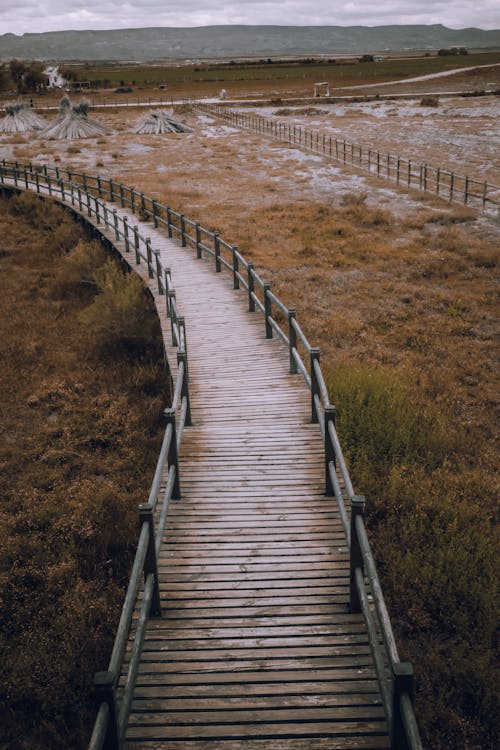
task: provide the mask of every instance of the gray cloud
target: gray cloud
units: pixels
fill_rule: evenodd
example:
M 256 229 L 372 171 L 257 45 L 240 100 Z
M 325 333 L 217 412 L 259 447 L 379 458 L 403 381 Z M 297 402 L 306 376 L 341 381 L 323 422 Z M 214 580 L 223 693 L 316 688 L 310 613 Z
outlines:
M 318 0 L 313 4 L 308 0 L 284 0 L 277 2 L 262 0 L 187 0 L 173 5 L 162 0 L 73 0 L 45 0 L 41 2 L 37 0 L 0 0 L 0 33 L 14 33 L 18 34 L 44 31 L 125 28 L 156 26 L 188 27 L 224 24 L 329 25 L 359 25 L 374 26 L 394 24 L 442 24 L 451 28 L 476 27 L 487 29 L 500 28 L 500 5 L 497 0 L 478 0 L 474 4 L 468 0 L 456 0 L 452 3 L 447 0 L 380 0 L 376 3 L 359 0 L 333 3 L 329 0 Z

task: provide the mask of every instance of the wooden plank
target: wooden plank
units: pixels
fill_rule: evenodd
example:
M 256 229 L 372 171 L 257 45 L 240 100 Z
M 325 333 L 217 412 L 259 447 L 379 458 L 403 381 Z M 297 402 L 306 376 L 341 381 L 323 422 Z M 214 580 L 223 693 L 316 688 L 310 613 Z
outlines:
M 388 749 L 387 730 L 362 616 L 348 612 L 349 568 L 346 542 L 335 499 L 324 497 L 324 464 L 322 440 L 318 427 L 310 423 L 310 396 L 300 376 L 288 376 L 288 352 L 280 342 L 266 340 L 262 316 L 246 312 L 246 292 L 234 293 L 229 276 L 214 273 L 213 263 L 196 260 L 194 252 L 169 240 L 150 224 L 140 226 L 140 234 L 150 236 L 163 264 L 172 268 L 178 310 L 186 319 L 193 426 L 185 429 L 179 462 L 182 499 L 171 501 L 158 563 L 163 615 L 149 621 L 125 746 L 137 750 L 363 750 Z M 165 301 L 155 290 L 156 282 L 148 280 L 145 263 L 138 267 L 155 297 L 166 339 L 167 355 L 176 368 L 176 351 L 169 340 L 170 326 L 164 315 Z M 118 207 L 119 216 L 127 214 L 130 225 L 138 224 L 137 219 Z

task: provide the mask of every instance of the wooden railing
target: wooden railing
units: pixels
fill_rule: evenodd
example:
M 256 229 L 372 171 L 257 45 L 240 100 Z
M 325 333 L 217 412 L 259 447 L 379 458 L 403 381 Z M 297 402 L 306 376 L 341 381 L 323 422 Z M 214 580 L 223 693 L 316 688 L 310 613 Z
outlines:
M 310 392 L 311 421 L 318 424 L 323 436 L 325 495 L 335 496 L 350 552 L 350 610 L 364 615 L 390 733 L 391 747 L 395 750 L 423 750 L 413 707 L 413 670 L 411 664 L 400 659 L 364 521 L 365 499 L 355 494 L 336 429 L 335 406 L 331 403 L 320 363 L 320 350 L 309 343 L 297 320 L 295 308 L 287 308 L 272 292 L 270 286 L 238 251 L 238 247 L 224 241 L 217 232 L 208 231 L 197 222 L 124 185 L 96 176 L 33 165 L 24 166 L 4 160 L 0 168 L 0 182 L 18 189 L 30 188 L 63 201 L 98 226 L 104 221 L 107 241 L 123 241 L 126 253 L 134 250 L 136 262 L 146 261 L 149 277 L 157 280 L 159 293 L 166 295 L 167 313 L 171 319 L 173 345 L 178 347 L 178 370 L 172 406 L 166 413 L 168 422 L 148 502 L 140 506 L 141 530 L 138 548 L 108 670 L 96 675 L 96 691 L 100 707 L 88 750 L 116 750 L 122 747 L 148 615 L 160 615 L 156 561 L 164 528 L 169 499 L 180 497 L 178 454 L 184 426 L 191 424 L 187 371 L 188 365 L 184 319 L 178 313 L 170 270 L 163 267 L 147 236 L 142 238 L 137 227 L 131 227 L 101 200 L 103 196 L 130 208 L 145 220 L 151 219 L 155 227 L 161 226 L 184 247 L 191 247 L 199 258 L 208 257 L 218 273 L 226 270 L 231 276 L 234 289 L 244 290 L 249 312 L 260 311 L 264 317 L 264 331 L 267 338 L 277 337 L 288 350 L 290 373 L 302 376 Z M 142 574 L 146 580 L 125 684 L 118 709 L 116 691 Z M 161 478 L 167 469 L 167 485 L 160 500 Z M 153 523 L 155 509 L 160 520 L 155 534 Z M 177 435 L 175 414 L 179 414 Z
M 462 176 L 454 172 L 376 150 L 341 139 L 336 139 L 319 132 L 259 115 L 242 113 L 221 105 L 198 101 L 187 101 L 192 108 L 215 115 L 237 128 L 270 136 L 280 141 L 293 144 L 352 167 L 356 167 L 385 179 L 394 181 L 398 185 L 433 193 L 446 200 L 485 210 L 489 209 L 498 212 L 500 205 L 500 186 L 466 176 Z

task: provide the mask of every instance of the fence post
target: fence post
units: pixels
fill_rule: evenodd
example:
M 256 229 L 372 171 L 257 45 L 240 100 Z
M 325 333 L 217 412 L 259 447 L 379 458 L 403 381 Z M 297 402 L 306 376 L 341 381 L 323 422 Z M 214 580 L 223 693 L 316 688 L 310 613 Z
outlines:
M 139 504 L 139 515 L 140 529 L 145 522 L 149 527 L 149 536 L 143 571 L 145 582 L 151 573 L 154 577 L 154 584 L 153 591 L 149 613 L 149 617 L 157 617 L 161 616 L 161 609 L 159 585 L 156 553 L 155 546 L 155 538 L 153 512 L 153 505 L 149 503 Z
M 96 705 L 99 707 L 101 703 L 106 703 L 109 709 L 106 733 L 103 745 L 106 750 L 120 750 L 120 737 L 116 699 L 115 686 L 115 676 L 112 672 L 106 671 L 101 671 L 94 674 L 93 694 Z
M 315 360 L 319 362 L 320 358 L 320 349 L 317 347 L 311 347 L 310 354 L 311 389 L 311 422 L 317 424 L 319 421 L 319 416 L 317 412 L 315 400 L 315 396 L 320 394 L 320 389 L 315 370 L 314 364 Z
M 466 205 L 468 201 L 469 183 L 469 178 L 467 175 L 465 178 L 465 185 L 464 204 Z
M 361 612 L 361 603 L 357 589 L 355 573 L 356 569 L 360 567 L 363 572 L 364 570 L 363 558 L 357 531 L 356 520 L 358 516 L 364 517 L 365 507 L 366 502 L 365 497 L 361 496 L 352 496 L 351 500 L 350 539 L 350 589 L 349 606 L 350 612 L 355 613 Z
M 263 285 L 264 312 L 265 326 L 265 334 L 267 339 L 273 338 L 273 330 L 270 322 L 272 315 L 272 303 L 269 294 L 270 288 L 271 286 L 270 282 L 264 282 Z
M 152 203 L 153 219 L 154 227 L 157 228 L 158 226 L 157 207 L 157 201 L 153 199 Z
M 127 216 L 124 216 L 123 219 L 124 236 L 125 246 L 125 250 L 127 253 L 130 251 L 129 232 L 129 228 Z M 96 209 L 97 207 L 97 201 L 96 203 Z
M 287 312 L 288 318 L 288 328 L 289 350 L 289 354 L 290 374 L 297 374 L 297 364 L 293 352 L 293 350 L 297 348 L 297 334 L 294 326 L 293 321 L 296 317 L 296 308 L 289 308 Z
M 59 188 L 61 195 L 61 197 L 62 201 L 66 201 L 65 200 L 64 181 L 61 179 L 59 179 Z
M 144 219 L 146 219 L 146 213 L 145 200 L 144 193 L 141 192 L 140 194 L 141 204 L 141 211 Z
M 176 427 L 175 410 L 169 408 L 164 411 L 167 421 L 167 426 L 169 423 L 172 427 L 172 435 L 169 447 L 167 460 L 168 462 L 168 466 L 175 466 L 175 478 L 172 493 L 172 499 L 180 499 L 181 497 L 178 455 L 177 446 Z
M 113 182 L 111 178 L 109 181 L 109 187 L 110 201 L 113 202 L 114 198 Z
M 172 232 L 171 213 L 171 209 L 167 207 L 167 223 L 168 237 L 172 239 Z
M 124 208 L 125 205 L 124 201 L 124 197 L 123 184 L 120 183 L 119 187 L 120 203 L 122 208 Z
M 392 710 L 392 720 L 390 728 L 390 746 L 392 750 L 409 750 L 406 734 L 402 720 L 401 703 L 402 696 L 407 693 L 413 703 L 414 681 L 414 676 L 412 664 L 408 662 L 397 662 L 393 665 Z
M 449 198 L 450 202 L 453 198 L 454 190 L 454 174 L 452 171 L 450 174 L 450 191 Z
M 334 446 L 330 437 L 329 430 L 329 424 L 331 423 L 335 426 L 336 411 L 335 406 L 329 404 L 324 407 L 324 427 L 325 431 L 324 438 L 325 466 L 325 496 L 334 496 L 334 491 L 330 473 L 329 465 L 333 462 L 334 467 L 336 467 L 336 458 Z
M 255 302 L 253 298 L 254 290 L 254 279 L 253 274 L 254 264 L 250 261 L 247 265 L 247 270 L 248 292 L 248 312 L 255 312 Z
M 102 189 L 101 178 L 99 175 L 97 178 L 98 196 L 101 197 L 102 197 Z
M 118 218 L 117 209 L 113 209 L 113 219 L 115 235 L 115 240 L 118 241 L 119 239 Z
M 232 262 L 233 270 L 233 289 L 237 290 L 240 288 L 239 273 L 238 245 L 232 245 L 232 258 L 233 264 Z
M 201 240 L 201 226 L 199 222 L 198 221 L 195 225 L 195 234 L 196 252 L 196 256 L 198 260 L 202 257 Z
M 148 276 L 150 279 L 154 278 L 154 274 L 152 262 L 152 257 L 151 238 L 147 236 L 146 241 L 147 262 L 148 268 Z
M 136 260 L 136 265 L 140 264 L 141 260 L 139 249 L 140 248 L 139 233 L 138 227 L 136 224 L 133 228 L 134 238 L 134 244 Z
M 78 203 L 80 212 L 84 211 L 83 210 L 82 193 L 82 191 L 80 187 L 78 187 L 78 188 Z
M 49 175 L 48 176 L 47 174 L 46 179 L 48 190 L 49 196 L 52 196 L 52 183 L 51 179 Z
M 214 244 L 215 264 L 215 268 L 216 272 L 221 273 L 220 250 L 220 232 L 214 232 Z
M 162 268 L 160 258 L 160 252 L 157 248 L 154 252 L 155 258 L 156 267 L 156 271 L 158 286 L 158 294 L 163 296 L 164 292 L 162 273 Z
M 187 400 L 187 406 L 185 422 L 185 426 L 192 426 L 192 420 L 190 403 L 189 390 L 189 378 L 187 356 L 187 352 L 186 351 L 182 352 L 177 352 L 177 361 L 179 365 L 182 361 L 184 364 L 184 374 L 183 381 L 181 389 L 181 400 L 185 396 Z
M 166 313 L 168 319 L 170 316 L 170 311 L 169 282 L 170 268 L 164 268 L 164 285 L 166 301 Z
M 186 247 L 186 236 L 185 238 L 186 231 L 185 222 L 185 218 L 184 214 L 181 214 L 180 217 L 181 242 L 181 247 Z

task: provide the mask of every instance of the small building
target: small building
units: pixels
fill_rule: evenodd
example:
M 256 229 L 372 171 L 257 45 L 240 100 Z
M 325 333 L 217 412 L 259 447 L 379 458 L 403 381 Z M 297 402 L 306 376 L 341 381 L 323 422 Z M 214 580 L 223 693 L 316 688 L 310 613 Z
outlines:
M 63 88 L 67 85 L 67 81 L 64 78 L 59 72 L 58 66 L 49 66 L 44 70 L 44 74 L 47 78 L 47 88 Z
M 320 82 L 314 84 L 314 97 L 321 97 L 319 96 L 330 97 L 329 82 Z

